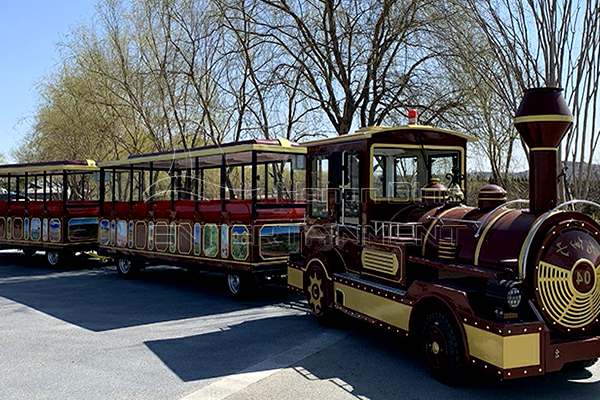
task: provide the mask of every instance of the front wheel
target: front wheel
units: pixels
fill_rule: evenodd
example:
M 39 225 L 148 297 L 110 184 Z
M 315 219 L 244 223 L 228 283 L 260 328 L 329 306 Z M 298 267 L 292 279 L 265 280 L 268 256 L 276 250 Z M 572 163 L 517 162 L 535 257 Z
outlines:
M 460 331 L 451 322 L 447 316 L 439 312 L 432 312 L 427 316 L 423 325 L 422 338 L 422 347 L 425 361 L 429 372 L 433 378 L 446 385 L 455 385 L 460 383 L 466 367 L 466 358 L 463 349 Z
M 134 279 L 139 275 L 140 271 L 140 267 L 133 262 L 132 260 L 124 258 L 119 258 L 117 262 L 117 271 L 120 277 L 124 279 Z
M 228 295 L 234 300 L 238 301 L 247 299 L 256 287 L 256 281 L 253 276 L 249 275 L 243 275 L 232 273 L 227 275 L 227 287 Z

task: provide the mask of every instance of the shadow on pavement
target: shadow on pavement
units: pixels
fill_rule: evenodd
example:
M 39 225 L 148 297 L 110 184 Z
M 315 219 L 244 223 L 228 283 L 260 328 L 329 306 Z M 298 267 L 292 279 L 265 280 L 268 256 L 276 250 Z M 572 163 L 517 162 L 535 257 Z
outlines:
M 599 385 L 595 383 L 600 379 L 588 379 L 593 375 L 589 370 L 565 371 L 548 374 L 544 376 L 504 381 L 497 381 L 476 371 L 472 372 L 466 382 L 461 387 L 449 387 L 439 383 L 430 377 L 424 365 L 418 348 L 408 340 L 383 333 L 372 327 L 356 323 L 356 333 L 317 354 L 303 360 L 295 366 L 296 370 L 307 379 L 330 380 L 354 396 L 372 399 L 495 399 L 542 399 L 547 400 L 571 398 L 581 400 L 599 398 Z
M 267 285 L 259 292 L 254 300 L 246 302 L 235 302 L 229 299 L 224 289 L 225 279 L 220 274 L 194 273 L 175 268 L 157 267 L 145 270 L 139 280 L 125 281 L 118 277 L 114 266 L 106 266 L 95 260 L 78 259 L 76 269 L 63 268 L 53 269 L 46 265 L 42 254 L 29 259 L 18 253 L 0 253 L 0 296 L 25 305 L 62 320 L 93 331 L 102 331 L 161 322 L 185 319 L 230 312 L 281 302 L 291 301 L 299 297 L 288 292 L 284 286 Z
M 175 339 L 151 341 L 145 343 L 150 350 L 181 379 L 187 382 L 230 375 L 246 369 L 264 360 L 310 339 L 324 329 L 310 321 L 311 315 L 266 318 L 242 323 L 221 331 Z

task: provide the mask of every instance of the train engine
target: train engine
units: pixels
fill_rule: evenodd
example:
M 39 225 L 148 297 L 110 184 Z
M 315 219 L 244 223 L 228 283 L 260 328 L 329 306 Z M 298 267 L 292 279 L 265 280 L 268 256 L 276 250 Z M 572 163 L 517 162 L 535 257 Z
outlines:
M 301 252 L 290 260 L 288 267 L 288 286 L 304 293 L 318 322 L 330 325 L 339 311 L 417 341 L 431 376 L 448 385 L 460 382 L 469 366 L 477 367 L 502 379 L 536 375 L 559 370 L 566 364 L 581 367 L 591 366 L 600 355 L 600 224 L 590 215 L 573 210 L 578 203 L 600 208 L 597 204 L 584 200 L 557 204 L 557 148 L 573 119 L 559 88 L 540 88 L 527 90 L 513 123 L 529 148 L 529 200 L 507 200 L 505 189 L 489 183 L 479 190 L 477 207 L 464 205 L 467 142 L 475 139 L 471 135 L 412 123 L 403 127 L 369 127 L 350 135 L 308 142 L 307 209 Z

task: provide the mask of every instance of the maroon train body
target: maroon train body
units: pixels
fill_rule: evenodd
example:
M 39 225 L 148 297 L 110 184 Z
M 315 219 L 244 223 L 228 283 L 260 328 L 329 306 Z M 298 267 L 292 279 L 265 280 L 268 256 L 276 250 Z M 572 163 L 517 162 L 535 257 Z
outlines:
M 308 198 L 302 253 L 288 264 L 288 285 L 306 294 L 313 313 L 321 322 L 331 322 L 334 309 L 419 341 L 428 369 L 435 378 L 445 383 L 455 383 L 463 376 L 467 365 L 477 366 L 503 379 L 542 374 L 560 369 L 567 363 L 590 366 L 600 354 L 598 320 L 600 313 L 600 226 L 592 216 L 573 211 L 570 206 L 578 202 L 557 205 L 557 147 L 573 119 L 558 88 L 527 90 L 514 122 L 530 151 L 530 200 L 506 201 L 506 191 L 497 185 L 486 185 L 480 189 L 478 207 L 463 206 L 466 144 L 470 137 L 453 132 L 416 125 L 396 128 L 371 128 L 347 137 L 308 143 L 308 187 L 327 189 Z M 326 178 L 322 162 L 326 159 L 328 163 Z

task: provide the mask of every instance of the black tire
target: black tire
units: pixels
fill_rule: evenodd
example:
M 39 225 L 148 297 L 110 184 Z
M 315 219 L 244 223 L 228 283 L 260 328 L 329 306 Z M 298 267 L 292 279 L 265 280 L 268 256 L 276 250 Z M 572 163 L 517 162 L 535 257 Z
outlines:
M 565 370 L 575 371 L 589 368 L 596 364 L 598 360 L 598 358 L 594 358 L 594 359 L 578 361 L 566 363 L 563 368 Z
M 433 378 L 446 385 L 453 386 L 460 384 L 464 375 L 467 363 L 460 331 L 456 327 L 447 316 L 439 312 L 431 312 L 425 319 L 423 326 L 421 338 L 422 344 L 423 354 L 428 371 Z
M 46 251 L 46 256 L 48 264 L 52 267 L 56 267 L 63 264 L 64 260 L 63 261 L 64 256 L 63 252 L 54 250 L 50 250 Z
M 33 249 L 22 249 L 22 253 L 27 257 L 33 257 L 36 253 L 37 251 Z
M 305 292 L 310 309 L 319 324 L 325 327 L 331 327 L 336 325 L 337 321 L 337 315 L 331 305 L 331 299 L 332 293 L 331 284 L 327 278 L 325 272 L 318 262 L 310 261 L 308 271 L 308 278 L 306 285 Z
M 231 273 L 226 275 L 226 286 L 227 292 L 230 298 L 236 301 L 241 301 L 246 300 L 251 297 L 255 290 L 257 286 L 256 279 L 251 275 L 239 274 L 235 273 Z
M 126 258 L 118 258 L 116 264 L 117 271 L 119 275 L 123 279 L 134 279 L 138 277 L 140 273 L 141 269 L 138 263 L 135 262 L 130 259 Z

